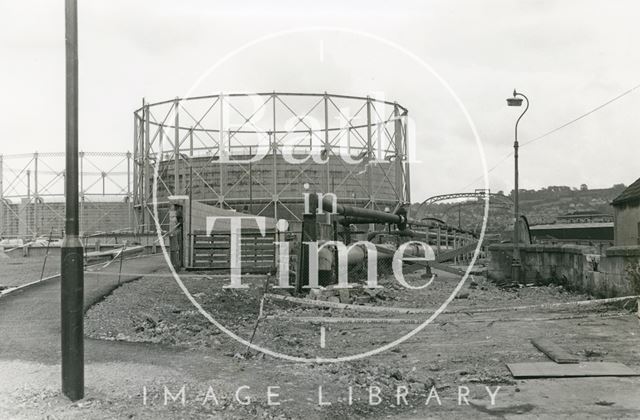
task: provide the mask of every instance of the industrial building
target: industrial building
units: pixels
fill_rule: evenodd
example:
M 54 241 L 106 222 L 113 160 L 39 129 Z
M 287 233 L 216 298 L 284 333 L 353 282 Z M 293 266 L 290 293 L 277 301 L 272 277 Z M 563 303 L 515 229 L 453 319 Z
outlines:
M 147 233 L 155 232 L 154 190 L 160 229 L 166 231 L 169 225 L 168 196 L 189 196 L 193 201 L 262 216 L 288 220 L 294 229 L 301 220 L 304 193 L 336 193 L 339 202 L 366 208 L 393 211 L 410 200 L 409 165 L 407 161 L 407 110 L 399 104 L 374 98 L 318 93 L 223 94 L 146 103 L 134 112 L 134 131 L 133 152 L 80 152 L 80 230 L 85 235 L 113 232 Z M 61 238 L 64 224 L 64 152 L 33 152 L 16 155 L 0 155 L 0 237 L 27 239 L 50 235 Z
M 160 241 L 169 246 L 174 265 L 191 269 L 229 269 L 231 234 L 207 228 L 206 217 L 262 216 L 267 221 L 266 232 L 243 232 L 243 260 L 252 262 L 244 265 L 260 272 L 273 272 L 277 261 L 274 241 L 290 241 L 293 256 L 300 251 L 300 242 L 312 231 L 313 240 L 378 240 L 391 233 L 388 246 L 395 247 L 412 237 L 424 240 L 444 252 L 458 247 L 462 250 L 445 258 L 468 260 L 475 246 L 473 234 L 431 221 L 412 220 L 411 226 L 422 226 L 420 231 L 392 232 L 391 225 L 403 230 L 408 227 L 407 206 L 410 202 L 410 182 L 411 140 L 408 128 L 408 110 L 397 103 L 378 98 L 320 93 L 221 94 L 173 99 L 152 103 L 145 102 L 134 113 L 133 153 L 114 153 L 80 152 L 80 230 L 86 247 L 93 242 L 140 243 L 154 248 Z M 61 237 L 64 224 L 63 153 L 35 153 L 5 158 L 3 163 L 23 159 L 20 165 L 4 166 L 2 180 L 9 180 L 8 187 L 3 188 L 2 236 L 29 240 L 44 236 Z M 343 211 L 338 223 L 321 210 L 305 233 L 305 201 L 318 194 L 329 195 Z M 286 232 L 274 229 L 278 220 L 286 220 Z
M 410 201 L 410 177 L 408 160 L 407 109 L 396 103 L 373 98 L 320 93 L 221 94 L 148 103 L 143 101 L 143 106 L 134 112 L 134 157 L 133 200 L 138 218 L 137 225 L 141 231 L 153 230 L 152 221 L 157 209 L 161 225 L 166 227 L 167 219 L 166 209 L 168 197 L 186 195 L 195 201 L 277 219 L 285 219 L 295 225 L 301 221 L 304 193 L 335 193 L 339 201 L 366 208 L 393 211 Z M 153 208 L 155 190 L 158 209 Z
M 640 245 L 640 177 L 628 187 L 617 197 L 611 203 L 614 208 L 615 228 L 615 246 L 633 246 Z
M 0 155 L 0 238 L 18 238 L 26 241 L 41 237 L 61 238 L 63 234 L 65 209 L 64 198 L 64 152 L 34 152 L 20 154 Z M 134 232 L 136 228 L 131 189 L 133 163 L 131 152 L 113 152 L 83 151 L 79 153 L 80 229 L 84 236 L 107 233 Z

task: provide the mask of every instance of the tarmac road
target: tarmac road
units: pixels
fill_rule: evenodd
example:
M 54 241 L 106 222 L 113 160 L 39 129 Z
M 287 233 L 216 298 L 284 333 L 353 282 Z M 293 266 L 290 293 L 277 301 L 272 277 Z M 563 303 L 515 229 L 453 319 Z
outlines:
M 16 359 L 46 363 L 58 363 L 60 359 L 60 278 L 59 276 L 13 292 L 0 298 L 0 359 Z M 84 311 L 119 286 L 118 276 L 95 276 L 85 273 Z M 163 262 L 162 256 L 156 255 L 125 260 L 123 272 L 148 273 L 156 271 Z M 86 355 L 88 360 L 103 359 L 104 351 L 113 346 L 113 343 L 86 340 Z M 117 273 L 120 265 L 115 261 L 103 271 Z M 122 276 L 120 283 L 135 280 L 136 276 Z

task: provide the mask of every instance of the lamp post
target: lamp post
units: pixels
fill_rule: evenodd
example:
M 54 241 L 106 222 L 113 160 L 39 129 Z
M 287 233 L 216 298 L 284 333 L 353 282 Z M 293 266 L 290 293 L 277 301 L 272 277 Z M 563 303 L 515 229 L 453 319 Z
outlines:
M 65 158 L 66 162 L 65 193 L 66 205 L 65 234 L 61 247 L 61 349 L 62 391 L 72 402 L 84 398 L 84 338 L 83 329 L 84 265 L 83 246 L 79 238 L 78 187 L 78 83 L 77 26 L 77 0 L 65 0 L 66 74 L 66 139 Z
M 518 149 L 519 145 L 518 140 L 518 125 L 521 119 L 527 111 L 529 107 L 529 100 L 524 94 L 517 92 L 514 88 L 513 97 L 507 98 L 507 105 L 521 107 L 524 98 L 526 105 L 524 110 L 517 119 L 515 126 L 514 149 L 514 224 L 513 241 L 514 245 L 512 263 L 512 281 L 517 284 L 520 283 L 521 265 L 519 243 L 519 178 L 518 163 Z

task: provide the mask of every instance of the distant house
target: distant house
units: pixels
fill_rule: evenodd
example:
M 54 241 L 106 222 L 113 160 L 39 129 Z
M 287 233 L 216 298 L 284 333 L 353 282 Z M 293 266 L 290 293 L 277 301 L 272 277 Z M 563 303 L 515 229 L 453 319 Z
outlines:
M 570 223 L 560 223 L 536 225 L 530 227 L 530 232 L 534 242 L 541 243 L 562 243 L 588 245 L 602 244 L 607 246 L 612 244 L 614 239 L 614 223 L 610 222 L 600 222 L 582 223 L 572 222 Z
M 616 246 L 640 245 L 640 177 L 622 192 L 619 196 L 614 199 L 611 204 L 614 208 L 614 241 Z
M 530 232 L 534 241 L 538 243 L 562 243 L 588 245 L 600 244 L 609 246 L 614 244 L 614 219 L 612 215 L 604 214 L 592 209 L 586 210 L 575 210 L 561 216 L 557 216 L 555 221 L 550 224 L 539 224 L 530 226 Z
M 557 223 L 598 223 L 613 222 L 614 220 L 613 216 L 606 214 L 600 213 L 594 210 L 577 210 L 557 217 Z

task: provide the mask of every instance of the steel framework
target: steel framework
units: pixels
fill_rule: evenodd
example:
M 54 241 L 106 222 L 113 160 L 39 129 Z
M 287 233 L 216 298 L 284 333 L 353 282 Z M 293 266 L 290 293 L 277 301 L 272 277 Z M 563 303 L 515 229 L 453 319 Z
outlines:
M 416 210 L 416 217 L 419 218 L 428 216 L 428 208 L 430 205 L 440 201 L 445 201 L 463 198 L 470 198 L 485 199 L 489 198 L 489 203 L 493 201 L 503 206 L 501 207 L 508 206 L 512 207 L 514 205 L 512 200 L 508 197 L 501 194 L 492 193 L 483 191 L 477 191 L 473 192 L 469 192 L 453 193 L 433 196 L 428 198 L 421 203 Z
M 52 233 L 60 237 L 64 226 L 64 203 L 65 187 L 64 152 L 33 153 L 0 155 L 0 237 L 36 237 Z M 80 230 L 85 234 L 116 230 L 116 225 L 105 222 L 111 217 L 119 219 L 117 229 L 124 231 L 134 229 L 131 183 L 132 179 L 132 154 L 128 152 L 82 152 L 78 153 L 80 169 L 79 185 L 80 205 Z
M 300 221 L 304 193 L 336 193 L 338 200 L 372 209 L 390 210 L 410 201 L 410 179 L 407 148 L 407 109 L 396 103 L 373 98 L 321 93 L 292 93 L 271 92 L 250 94 L 222 94 L 174 99 L 149 104 L 143 99 L 142 106 L 134 112 L 134 135 L 133 200 L 138 226 L 141 231 L 153 230 L 153 195 L 154 171 L 158 173 L 156 194 L 159 207 L 165 206 L 169 195 L 189 195 L 192 199 L 219 206 L 292 221 Z M 160 222 L 167 216 L 163 213 Z

